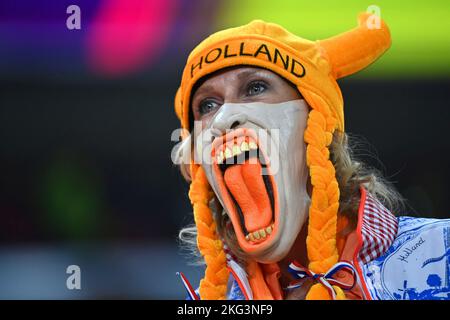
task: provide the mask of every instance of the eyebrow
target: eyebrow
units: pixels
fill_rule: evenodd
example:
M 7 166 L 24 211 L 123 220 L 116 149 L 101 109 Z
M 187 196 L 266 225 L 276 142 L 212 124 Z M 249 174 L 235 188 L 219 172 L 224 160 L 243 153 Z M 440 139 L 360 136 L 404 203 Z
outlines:
M 243 81 L 247 79 L 251 76 L 255 74 L 262 77 L 267 78 L 271 78 L 272 75 L 267 73 L 268 72 L 264 72 L 264 69 L 258 69 L 260 68 L 256 69 L 249 69 L 242 71 L 241 72 L 237 74 L 238 81 Z M 213 86 L 209 84 L 205 84 L 206 80 L 205 82 L 199 84 L 199 85 L 193 92 L 192 97 L 192 101 L 194 101 L 195 96 L 200 95 L 205 91 L 207 92 L 212 90 L 213 92 L 214 88 Z
M 247 70 L 240 72 L 237 76 L 239 80 L 241 80 L 249 77 L 250 76 L 254 74 L 258 74 L 259 73 L 263 76 L 265 76 L 265 72 L 264 74 L 263 70 L 256 69 L 249 69 L 251 70 Z
M 263 69 L 247 69 L 237 74 L 238 81 L 242 81 L 246 79 L 255 74 L 259 74 L 258 75 L 266 78 L 270 78 L 271 75 L 266 73 Z M 208 92 L 206 91 L 214 90 L 214 87 L 211 85 L 202 83 L 195 91 L 193 95 L 193 99 L 196 95 L 202 94 L 204 90 L 205 91 Z
M 207 84 L 206 85 L 202 84 L 200 87 L 195 90 L 192 97 L 194 98 L 196 95 L 200 94 L 204 91 L 214 90 L 213 89 L 215 88 L 211 85 Z

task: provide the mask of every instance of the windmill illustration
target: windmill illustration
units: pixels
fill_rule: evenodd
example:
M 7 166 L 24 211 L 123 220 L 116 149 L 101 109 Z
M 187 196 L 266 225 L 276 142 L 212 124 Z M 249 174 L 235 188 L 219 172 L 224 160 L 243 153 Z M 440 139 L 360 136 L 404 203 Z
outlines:
M 448 248 L 444 254 L 440 256 L 433 258 L 428 259 L 423 263 L 422 267 L 423 269 L 426 265 L 438 262 L 444 259 L 445 257 L 446 261 L 445 278 L 445 283 L 444 288 L 448 288 L 449 286 L 450 270 L 450 227 L 448 227 L 444 229 L 444 248 Z
M 394 293 L 394 297 L 397 299 L 404 300 L 415 300 L 418 298 L 418 294 L 419 294 L 416 289 L 417 288 L 409 287 L 408 286 L 408 282 L 409 281 L 405 280 L 403 282 L 403 288 L 397 290 L 401 292 L 402 293 L 401 297 L 399 294 Z

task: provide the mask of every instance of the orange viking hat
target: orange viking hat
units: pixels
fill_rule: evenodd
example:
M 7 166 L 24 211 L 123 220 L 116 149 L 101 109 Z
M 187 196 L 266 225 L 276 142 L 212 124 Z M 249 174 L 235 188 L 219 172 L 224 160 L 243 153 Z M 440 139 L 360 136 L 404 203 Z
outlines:
M 304 137 L 307 147 L 306 156 L 312 187 L 307 242 L 309 269 L 316 273 L 323 273 L 329 270 L 339 259 L 336 243 L 336 233 L 340 191 L 335 175 L 335 169 L 330 159 L 329 147 L 335 130 L 344 131 L 344 116 L 342 95 L 336 80 L 359 71 L 373 62 L 389 48 L 391 41 L 389 29 L 381 19 L 364 12 L 359 17 L 359 26 L 349 31 L 325 40 L 311 41 L 298 37 L 276 24 L 255 20 L 246 25 L 221 31 L 213 34 L 200 43 L 189 55 L 182 77 L 182 81 L 175 98 L 175 111 L 184 129 L 189 129 L 190 100 L 192 88 L 198 80 L 218 70 L 232 66 L 245 65 L 260 67 L 271 70 L 296 85 L 298 89 L 311 108 Z M 193 206 L 195 222 L 198 230 L 197 243 L 206 264 L 205 276 L 200 283 L 200 296 L 204 299 L 225 299 L 229 274 L 226 264 L 226 258 L 211 210 L 208 205 L 213 194 L 203 170 L 199 165 L 191 163 L 191 181 L 189 196 Z M 308 294 L 306 299 L 330 299 L 329 294 L 321 284 L 314 284 Z M 345 298 L 344 293 L 337 286 L 338 298 Z M 379 19 L 376 26 L 371 25 L 369 19 Z

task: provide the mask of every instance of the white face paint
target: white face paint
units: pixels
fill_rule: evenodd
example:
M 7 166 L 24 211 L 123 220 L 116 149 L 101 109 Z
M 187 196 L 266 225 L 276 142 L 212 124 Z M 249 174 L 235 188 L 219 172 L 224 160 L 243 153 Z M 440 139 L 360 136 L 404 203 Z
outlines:
M 308 115 L 308 106 L 304 100 L 294 100 L 275 104 L 259 103 L 227 103 L 221 106 L 215 115 L 206 122 L 201 133 L 195 136 L 195 155 L 204 169 L 209 182 L 218 198 L 231 220 L 240 246 L 244 252 L 259 262 L 266 263 L 278 262 L 286 256 L 291 248 L 307 218 L 310 200 L 306 188 L 308 173 L 305 157 L 306 153 L 306 146 L 303 138 Z M 265 160 L 259 161 L 251 157 L 244 164 L 241 158 L 255 152 L 252 147 L 265 155 Z M 260 175 L 262 170 L 266 161 L 269 175 L 264 178 Z M 234 159 L 239 164 L 231 164 L 234 155 L 240 153 Z M 231 155 L 229 159 L 224 159 Z

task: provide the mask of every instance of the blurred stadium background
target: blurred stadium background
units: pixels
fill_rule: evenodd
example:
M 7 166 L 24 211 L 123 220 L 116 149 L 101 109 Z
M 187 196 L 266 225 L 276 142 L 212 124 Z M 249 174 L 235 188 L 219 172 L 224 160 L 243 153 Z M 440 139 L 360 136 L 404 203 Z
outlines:
M 170 141 L 170 133 L 179 126 L 173 111 L 173 100 L 188 53 L 201 40 L 214 31 L 246 23 L 256 18 L 279 23 L 291 31 L 310 39 L 326 38 L 356 26 L 356 15 L 371 5 L 377 5 L 391 29 L 393 46 L 377 63 L 360 73 L 340 81 L 346 105 L 346 127 L 351 134 L 365 137 L 366 145 L 360 149 L 360 156 L 384 172 L 409 201 L 408 215 L 449 218 L 449 160 L 450 36 L 449 1 L 323 1 L 153 0 L 149 1 L 111 0 L 50 0 L 30 1 L 17 0 L 0 2 L 0 268 L 0 299 L 140 298 L 171 299 L 184 298 L 185 292 L 175 273 L 182 270 L 196 284 L 203 271 L 187 264 L 189 260 L 178 247 L 177 235 L 180 228 L 192 221 L 186 185 L 171 162 L 170 153 L 174 143 Z M 82 273 L 82 290 L 66 289 L 66 267 L 72 264 L 80 265 Z M 81 30 L 66 29 L 66 8 L 74 3 L 81 8 Z

